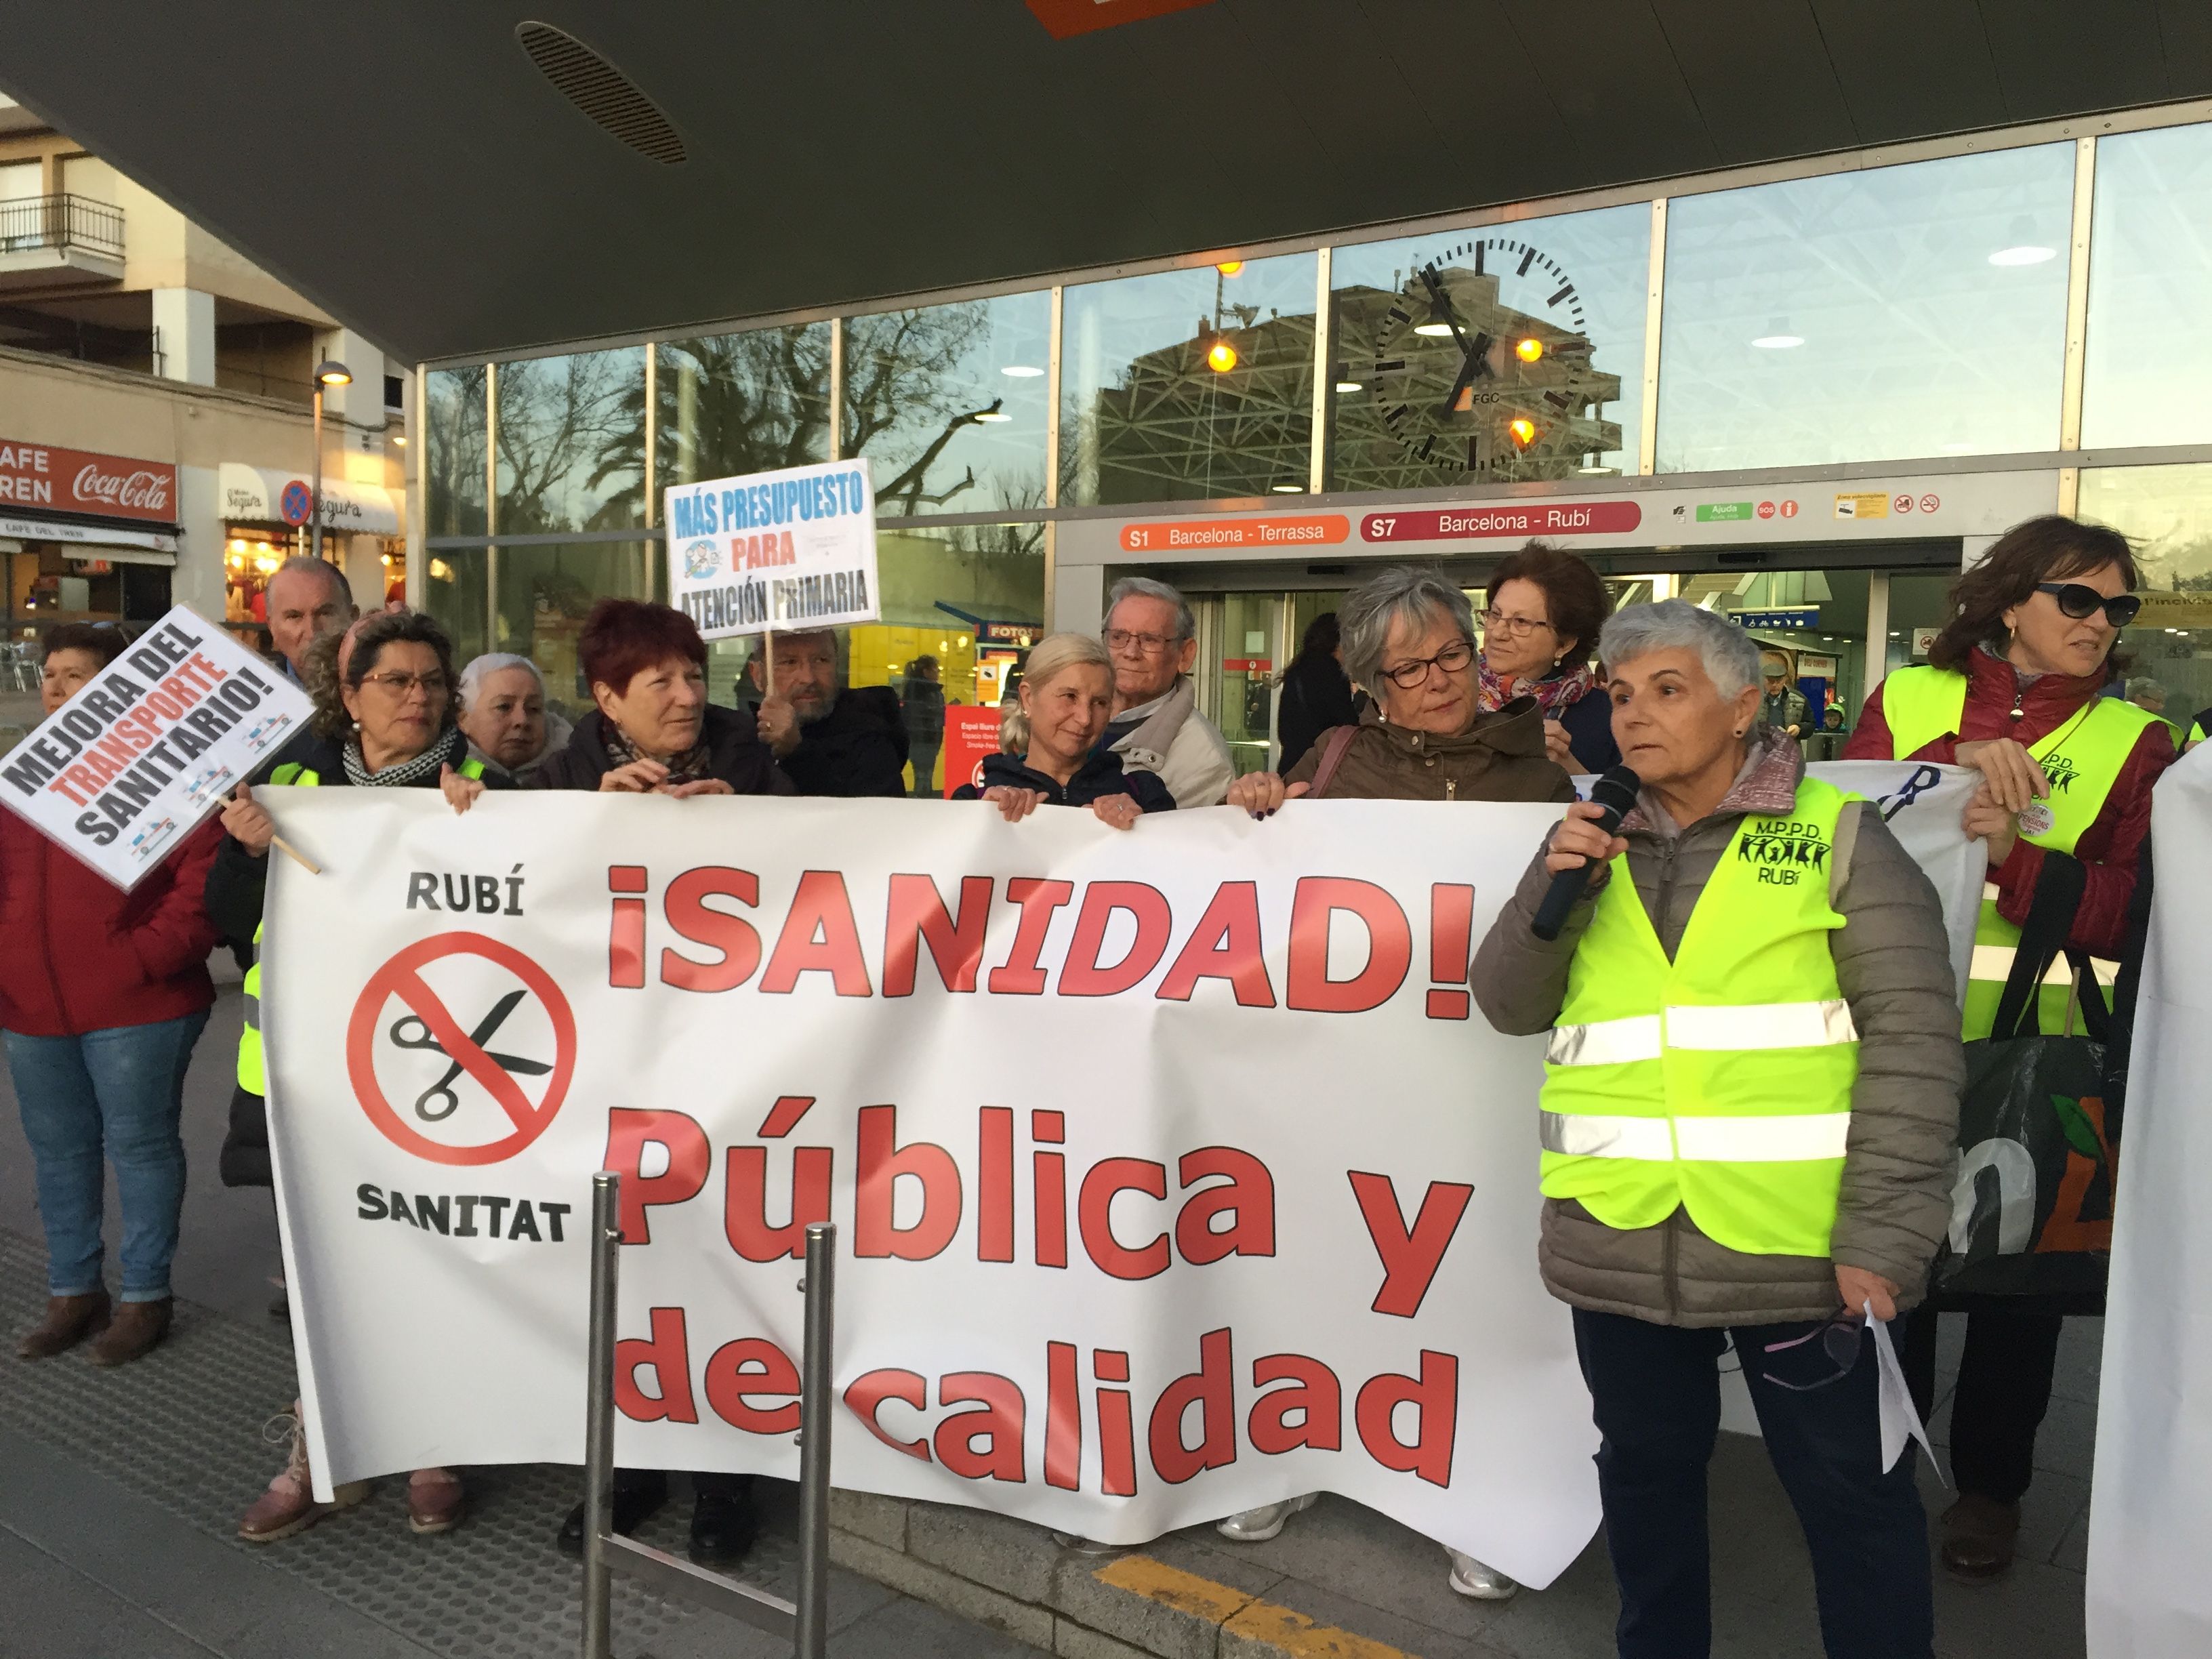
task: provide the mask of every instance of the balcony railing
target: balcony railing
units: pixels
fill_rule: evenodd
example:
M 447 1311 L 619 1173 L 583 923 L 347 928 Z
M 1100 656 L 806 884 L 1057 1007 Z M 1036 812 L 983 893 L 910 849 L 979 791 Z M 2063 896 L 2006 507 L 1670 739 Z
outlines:
M 67 193 L 0 200 L 0 255 L 42 249 L 60 251 L 75 249 L 118 260 L 124 258 L 123 215 L 119 207 L 83 197 Z

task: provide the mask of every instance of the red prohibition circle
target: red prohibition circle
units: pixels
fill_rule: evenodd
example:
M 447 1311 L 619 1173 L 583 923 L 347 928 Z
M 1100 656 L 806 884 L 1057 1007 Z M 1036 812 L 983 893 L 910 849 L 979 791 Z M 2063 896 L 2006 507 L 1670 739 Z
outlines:
M 476 933 L 459 931 L 433 936 L 407 946 L 369 978 L 356 1002 L 347 1032 L 347 1066 L 357 1100 L 375 1127 L 402 1150 L 434 1163 L 465 1166 L 489 1164 L 516 1156 L 536 1140 L 556 1116 L 572 1079 L 576 1056 L 576 1031 L 572 1011 L 555 981 L 535 961 L 502 942 Z M 386 1001 L 396 996 L 428 1025 L 436 1041 L 494 1099 L 515 1125 L 514 1134 L 479 1146 L 452 1146 L 425 1137 L 404 1121 L 384 1095 L 374 1069 L 374 1039 Z M 555 1033 L 556 1052 L 543 1100 L 533 1105 L 508 1075 L 475 1046 L 418 974 L 423 965 L 447 956 L 478 955 L 514 973 L 544 1005 Z

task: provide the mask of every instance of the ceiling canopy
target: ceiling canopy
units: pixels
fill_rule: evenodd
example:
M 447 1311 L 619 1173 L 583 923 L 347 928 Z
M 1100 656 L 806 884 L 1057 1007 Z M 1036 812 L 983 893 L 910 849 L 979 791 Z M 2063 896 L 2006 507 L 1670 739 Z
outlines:
M 484 353 L 1196 252 L 1708 169 L 2212 94 L 2212 7 L 2182 0 L 937 0 L 923 4 L 586 0 L 370 6 L 316 0 L 0 1 L 0 87 L 362 331 L 410 360 Z

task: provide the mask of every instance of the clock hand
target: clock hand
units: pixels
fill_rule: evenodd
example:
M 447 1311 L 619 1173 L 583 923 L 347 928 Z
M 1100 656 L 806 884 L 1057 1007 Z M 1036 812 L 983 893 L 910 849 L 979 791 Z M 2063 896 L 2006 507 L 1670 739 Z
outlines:
M 1437 411 L 1440 417 L 1455 412 L 1459 398 L 1471 385 L 1472 381 L 1487 371 L 1488 354 L 1492 343 L 1486 334 L 1478 333 L 1473 343 L 1465 348 L 1467 354 L 1458 376 Z

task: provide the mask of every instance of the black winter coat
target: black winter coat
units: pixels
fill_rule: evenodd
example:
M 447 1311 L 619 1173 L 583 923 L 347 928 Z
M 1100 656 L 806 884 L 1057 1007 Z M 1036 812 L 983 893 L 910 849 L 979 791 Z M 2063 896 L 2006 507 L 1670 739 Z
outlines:
M 1117 794 L 1129 795 L 1146 813 L 1175 810 L 1175 799 L 1156 774 L 1147 771 L 1124 771 L 1121 757 L 1110 750 L 1095 750 L 1064 787 L 1048 775 L 1031 769 L 1016 757 L 1001 753 L 988 756 L 982 763 L 983 786 L 963 785 L 951 798 L 957 800 L 981 799 L 983 790 L 995 786 L 1039 790 L 1049 804 L 1086 807 L 1096 800 Z
M 1278 732 L 1281 754 L 1275 770 L 1285 776 L 1323 732 L 1337 726 L 1358 725 L 1358 718 L 1352 683 L 1333 655 L 1298 656 L 1285 672 L 1278 708 Z
M 904 797 L 908 792 L 902 772 L 909 757 L 909 734 L 898 698 L 888 686 L 842 689 L 830 710 L 820 720 L 800 726 L 799 747 L 778 762 L 799 795 L 809 797 Z
M 758 738 L 752 710 L 709 705 L 705 709 L 702 734 L 709 752 L 708 775 L 727 783 L 737 794 L 794 794 L 792 781 L 779 769 L 770 750 Z M 602 777 L 615 768 L 605 743 L 608 722 L 596 708 L 578 720 L 568 744 L 519 781 L 521 788 L 597 791 Z

